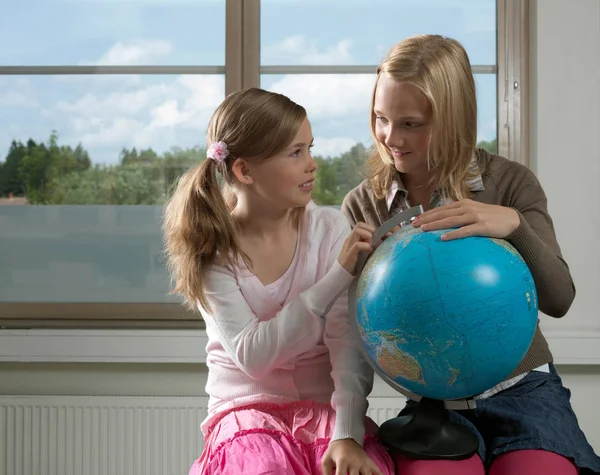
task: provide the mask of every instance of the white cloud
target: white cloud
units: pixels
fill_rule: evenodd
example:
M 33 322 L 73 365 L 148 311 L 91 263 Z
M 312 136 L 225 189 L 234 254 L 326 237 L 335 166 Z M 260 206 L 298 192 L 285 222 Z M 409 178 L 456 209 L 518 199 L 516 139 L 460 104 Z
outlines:
M 33 108 L 37 106 L 37 102 L 26 95 L 22 93 L 15 91 L 8 91 L 0 95 L 0 107 L 18 107 Z
M 96 74 L 92 75 L 63 75 L 55 76 L 52 78 L 54 82 L 66 84 L 81 85 L 87 89 L 92 89 L 97 86 L 112 87 L 132 86 L 141 85 L 143 82 L 143 76 L 138 74 L 118 75 L 113 75 Z
M 263 64 L 267 64 L 288 65 L 292 64 L 305 65 L 319 65 L 354 64 L 355 62 L 350 51 L 352 44 L 352 40 L 348 39 L 344 39 L 320 52 L 317 40 L 309 40 L 303 36 L 293 36 L 284 39 L 281 43 L 266 46 L 261 54 Z
M 147 128 L 151 129 L 178 126 L 195 129 L 201 124 L 206 124 L 214 111 L 224 97 L 223 82 L 212 76 L 180 76 L 169 90 L 170 93 L 166 95 L 167 99 L 152 109 L 151 114 L 152 120 Z
M 151 114 L 153 118 L 151 125 L 156 128 L 165 127 L 171 127 L 180 124 L 185 121 L 185 116 L 180 112 L 178 101 L 173 99 L 171 100 L 167 100 L 152 110 Z
M 344 137 L 315 137 L 315 143 L 313 151 L 313 156 L 331 157 L 339 155 L 349 150 L 353 146 L 357 144 L 360 140 L 356 138 Z
M 123 114 L 132 115 L 141 111 L 152 102 L 168 96 L 172 91 L 167 85 L 162 84 L 145 87 L 136 91 L 120 92 L 111 93 L 104 98 L 99 97 L 92 93 L 88 93 L 83 97 L 75 102 L 70 103 L 65 101 L 61 101 L 55 106 L 58 110 L 65 113 L 83 116 L 95 115 L 110 116 L 117 114 Z
M 127 42 L 118 42 L 107 51 L 97 60 L 83 62 L 80 64 L 93 65 L 140 65 L 155 64 L 159 59 L 169 55 L 172 51 L 172 46 L 170 42 L 161 40 L 131 40 Z
M 126 66 L 164 64 L 163 58 L 172 53 L 173 49 L 170 42 L 162 40 L 139 40 L 119 41 L 107 50 L 97 59 L 80 61 L 79 65 L 94 66 L 110 65 L 115 66 Z M 56 82 L 64 83 L 83 84 L 88 87 L 99 85 L 125 85 L 134 86 L 143 84 L 143 78 L 140 74 L 114 75 L 97 74 L 99 75 L 64 75 L 53 77 Z
M 151 147 L 160 152 L 173 145 L 178 145 L 178 133 L 185 129 L 192 131 L 197 138 L 196 143 L 202 143 L 206 126 L 211 114 L 224 97 L 223 83 L 222 79 L 214 76 L 175 76 L 168 82 L 147 86 L 138 90 L 111 93 L 106 96 L 89 93 L 73 102 L 61 101 L 55 107 L 61 122 L 67 122 L 74 142 L 81 142 L 84 147 L 115 148 L 114 158 L 120 148 L 133 146 L 146 148 Z
M 99 162 L 115 162 L 121 149 L 125 147 L 151 148 L 160 153 L 173 146 L 189 147 L 203 143 L 208 121 L 215 109 L 225 96 L 223 75 L 171 75 L 167 76 L 116 75 L 112 76 L 61 76 L 36 83 L 14 79 L 9 83 L 0 77 L 0 107 L 34 108 L 36 112 L 28 122 L 21 120 L 12 129 L 10 123 L 1 123 L 0 150 L 7 148 L 12 139 L 26 140 L 30 137 L 47 137 L 52 130 L 57 130 L 60 142 L 73 145 L 80 143 L 88 149 L 93 160 Z M 157 58 L 171 52 L 171 44 L 160 40 L 120 42 L 108 49 L 98 60 L 88 62 L 93 64 L 138 63 L 156 64 Z
M 202 143 L 209 118 L 224 96 L 224 82 L 221 76 L 189 76 L 171 76 L 159 84 L 148 84 L 148 79 L 142 75 L 139 84 L 113 82 L 108 89 L 99 83 L 86 87 L 83 95 L 70 100 L 60 100 L 53 109 L 54 121 L 68 124 L 68 132 L 59 134 L 65 141 L 80 142 L 90 150 L 94 158 L 93 148 L 115 151 L 110 153 L 115 161 L 121 147 L 152 147 L 158 152 L 179 143 L 181 134 L 193 134 L 196 143 Z M 367 116 L 374 75 L 289 75 L 273 83 L 268 89 L 285 94 L 306 107 L 312 121 L 334 120 L 340 126 L 348 116 L 359 119 L 365 117 L 365 133 L 368 134 Z M 278 46 L 271 48 L 272 55 L 291 55 L 303 62 L 351 64 L 355 62 L 350 52 L 351 42 L 346 39 L 329 48 L 320 50 L 317 44 L 300 37 L 290 37 Z M 108 50 L 95 64 L 126 62 L 147 62 L 153 55 L 168 54 L 171 45 L 160 41 L 118 43 Z M 333 131 L 328 135 L 320 123 L 314 153 L 324 156 L 334 156 L 346 150 L 361 139 Z
M 82 76 L 52 78 L 42 86 L 25 83 L 21 86 L 10 88 L 10 95 L 0 93 L 0 104 L 9 103 L 23 107 L 35 107 L 34 119 L 27 123 L 20 121 L 17 130 L 11 132 L 9 139 L 26 140 L 30 137 L 47 137 L 51 130 L 56 129 L 61 143 L 74 145 L 80 143 L 88 149 L 94 161 L 115 162 L 122 147 L 153 148 L 158 154 L 173 146 L 190 146 L 204 143 L 207 121 L 224 97 L 224 77 L 214 75 L 152 76 L 136 75 L 121 76 Z M 368 134 L 368 110 L 374 75 L 285 75 L 270 85 L 269 89 L 285 94 L 306 107 L 315 127 L 316 140 L 315 153 L 325 156 L 336 155 L 344 151 L 362 138 L 352 134 Z M 171 44 L 160 40 L 118 42 L 90 64 L 156 64 L 157 58 L 171 53 Z M 318 48 L 317 43 L 296 37 L 287 39 L 278 47 L 272 49 L 276 54 L 301 53 L 301 61 L 351 64 L 355 62 L 350 52 L 352 42 L 344 40 L 329 48 Z M 365 117 L 365 126 L 360 129 L 354 125 Z
M 85 148 L 104 147 L 109 144 L 122 147 L 129 143 L 133 135 L 140 133 L 144 128 L 143 122 L 130 118 L 118 117 L 110 121 L 105 121 L 99 118 L 93 118 L 88 124 L 88 132 L 78 138 Z
M 287 75 L 269 85 L 267 89 L 286 95 L 306 108 L 311 120 L 320 120 L 346 117 L 350 115 L 363 115 L 367 117 L 370 104 L 370 98 L 376 74 L 358 74 L 354 75 L 340 74 L 319 74 L 307 75 L 299 74 L 297 75 Z M 335 64 L 355 64 L 356 61 L 351 52 L 352 40 L 344 39 L 332 46 L 324 49 L 319 49 L 318 41 L 299 36 L 284 38 L 282 43 L 267 46 L 265 54 L 265 62 L 272 64 L 287 64 L 294 63 L 307 65 L 314 64 L 328 65 Z
M 342 117 L 354 114 L 362 114 L 367 117 L 370 105 L 370 98 L 375 79 L 375 75 L 292 75 L 286 76 L 271 85 L 270 90 L 284 94 L 306 108 L 310 119 L 318 120 Z
M 225 97 L 224 84 L 223 79 L 215 76 L 180 76 L 176 82 L 182 87 L 186 94 L 186 100 L 182 103 L 181 112 L 185 118 L 184 122 L 193 128 L 197 128 L 199 123 L 208 122 L 209 118 L 217 107 Z

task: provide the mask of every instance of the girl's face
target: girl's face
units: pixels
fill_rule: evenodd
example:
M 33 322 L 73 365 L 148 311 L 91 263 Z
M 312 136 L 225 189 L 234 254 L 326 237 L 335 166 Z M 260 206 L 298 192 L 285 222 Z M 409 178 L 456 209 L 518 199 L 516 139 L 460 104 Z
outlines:
M 430 102 L 422 92 L 410 82 L 398 82 L 386 75 L 381 75 L 378 80 L 374 100 L 375 134 L 378 141 L 385 146 L 393 158 L 396 169 L 401 173 L 408 175 L 426 176 L 429 174 L 427 166 L 427 155 L 431 131 L 432 111 Z
M 293 208 L 305 206 L 309 203 L 312 197 L 312 192 L 316 171 L 318 166 L 316 161 L 312 158 L 311 151 L 313 140 L 311 125 L 308 119 L 305 119 L 294 139 L 284 151 L 275 156 L 256 163 L 247 163 L 251 178 L 250 186 L 252 193 L 264 200 L 272 203 L 279 208 Z

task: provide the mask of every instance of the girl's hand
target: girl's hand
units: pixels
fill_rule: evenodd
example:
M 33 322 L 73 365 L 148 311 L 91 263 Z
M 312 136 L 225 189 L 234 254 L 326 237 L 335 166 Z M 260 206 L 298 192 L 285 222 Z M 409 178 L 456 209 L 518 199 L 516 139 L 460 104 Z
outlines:
M 323 475 L 332 475 L 335 467 L 335 475 L 384 475 L 360 445 L 356 443 L 353 439 L 342 439 L 331 442 L 322 460 L 322 465 Z
M 443 235 L 441 239 L 450 240 L 471 236 L 483 236 L 504 239 L 517 229 L 520 224 L 520 217 L 516 210 L 505 206 L 486 204 L 467 199 L 429 210 L 418 216 L 413 222 L 413 226 L 420 227 L 425 231 L 430 231 L 451 228 L 459 228 Z
M 364 251 L 369 253 L 373 250 L 372 245 L 372 240 L 375 229 L 374 227 L 362 222 L 358 222 L 355 226 L 351 233 L 345 240 L 339 255 L 338 260 L 340 264 L 349 273 L 354 276 L 359 253 Z

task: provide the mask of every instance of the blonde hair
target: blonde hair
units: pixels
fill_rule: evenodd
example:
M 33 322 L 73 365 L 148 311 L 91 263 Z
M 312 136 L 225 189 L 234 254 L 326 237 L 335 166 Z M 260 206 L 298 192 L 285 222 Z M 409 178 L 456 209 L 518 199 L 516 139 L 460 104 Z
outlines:
M 418 35 L 406 39 L 393 46 L 377 69 L 377 80 L 374 87 L 371 103 L 371 128 L 376 150 L 366 163 L 366 174 L 378 199 L 384 198 L 396 174 L 393 159 L 385 146 L 378 141 L 375 135 L 375 124 L 374 103 L 379 77 L 386 75 L 398 82 L 403 81 L 409 82 L 418 88 L 429 100 L 433 113 L 427 160 L 429 169 L 435 171 L 434 179 L 443 196 L 456 200 L 465 199 L 469 193 L 467 181 L 470 176 L 470 164 L 476 148 L 477 132 L 477 108 L 475 82 L 467 53 L 460 43 L 455 40 L 438 35 Z
M 173 293 L 182 294 L 191 309 L 195 308 L 197 304 L 208 310 L 209 306 L 206 298 L 204 286 L 206 272 L 217 259 L 234 265 L 240 257 L 249 262 L 239 246 L 238 229 L 230 213 L 236 205 L 235 192 L 235 176 L 232 172 L 232 164 L 238 157 L 247 160 L 263 160 L 282 152 L 292 142 L 306 117 L 306 110 L 285 96 L 255 88 L 229 94 L 215 111 L 208 125 L 207 144 L 223 141 L 228 146 L 229 156 L 220 164 L 208 158 L 179 178 L 175 191 L 165 207 L 163 228 L 166 242 L 168 265 L 174 284 Z

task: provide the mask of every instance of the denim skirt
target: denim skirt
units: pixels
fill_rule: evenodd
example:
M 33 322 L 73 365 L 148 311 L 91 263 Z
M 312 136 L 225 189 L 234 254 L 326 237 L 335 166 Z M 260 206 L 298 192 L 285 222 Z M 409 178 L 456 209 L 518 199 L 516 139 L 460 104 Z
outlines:
M 580 427 L 570 402 L 571 391 L 565 387 L 553 364 L 550 362 L 550 373 L 533 371 L 514 385 L 486 399 L 477 399 L 476 409 L 468 410 L 449 411 L 450 419 L 471 429 L 479 439 L 479 455 L 487 466 L 498 456 L 508 451 L 539 449 L 553 452 L 572 460 L 580 470 L 580 474 L 600 474 L 600 460 L 587 440 Z M 400 415 L 408 414 L 415 410 L 417 402 L 409 400 Z

